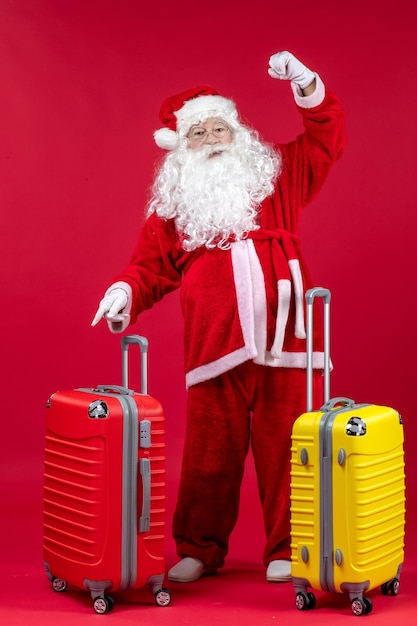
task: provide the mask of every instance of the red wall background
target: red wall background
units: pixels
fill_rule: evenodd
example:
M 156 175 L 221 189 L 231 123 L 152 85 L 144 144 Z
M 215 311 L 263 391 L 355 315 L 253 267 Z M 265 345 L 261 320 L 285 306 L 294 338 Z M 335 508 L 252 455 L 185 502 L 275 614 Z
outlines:
M 288 140 L 301 130 L 289 85 L 268 78 L 268 57 L 280 49 L 290 49 L 338 93 L 348 113 L 348 146 L 321 194 L 306 211 L 301 227 L 305 253 L 317 282 L 332 289 L 333 395 L 348 395 L 359 401 L 391 404 L 401 411 L 405 423 L 410 516 L 414 502 L 416 462 L 413 449 L 417 428 L 415 417 L 416 329 L 416 130 L 415 117 L 417 61 L 412 0 L 399 0 L 389 8 L 357 0 L 328 8 L 328 2 L 260 0 L 244 6 L 235 0 L 200 5 L 189 0 L 149 2 L 134 0 L 0 0 L 0 256 L 0 306 L 2 409 L 0 456 L 3 513 L 12 509 L 41 511 L 45 401 L 57 389 L 120 383 L 119 337 L 110 334 L 105 323 L 92 330 L 90 324 L 98 303 L 112 276 L 124 266 L 134 245 L 159 152 L 151 134 L 159 127 L 158 108 L 165 97 L 199 83 L 211 83 L 224 95 L 235 99 L 243 116 L 269 140 Z M 150 338 L 150 392 L 162 401 L 167 418 L 168 485 L 171 505 L 175 499 L 184 424 L 185 393 L 182 366 L 182 324 L 177 294 L 173 294 L 142 317 L 132 331 Z M 252 512 L 256 496 L 250 461 L 243 506 Z

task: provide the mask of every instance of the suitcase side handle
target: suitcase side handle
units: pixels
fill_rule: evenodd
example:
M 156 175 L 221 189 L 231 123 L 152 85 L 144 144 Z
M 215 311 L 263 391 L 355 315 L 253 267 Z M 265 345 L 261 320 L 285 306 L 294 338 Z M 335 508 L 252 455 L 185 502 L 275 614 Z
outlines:
M 149 532 L 150 528 L 150 509 L 151 479 L 150 458 L 141 458 L 139 462 L 139 471 L 142 481 L 142 492 L 143 496 L 141 514 L 138 521 L 139 531 L 142 533 Z
M 324 303 L 324 403 L 328 402 L 330 398 L 330 309 L 331 293 L 329 289 L 320 287 L 317 287 L 307 290 L 305 297 L 306 297 L 306 351 L 307 361 L 306 365 L 307 377 L 307 412 L 312 411 L 313 401 L 313 305 L 315 298 L 322 298 Z
M 133 344 L 139 346 L 141 362 L 141 393 L 146 396 L 147 392 L 147 363 L 148 341 L 145 337 L 137 335 L 128 335 L 121 338 L 122 360 L 122 386 L 128 389 L 129 368 L 128 355 L 129 346 Z

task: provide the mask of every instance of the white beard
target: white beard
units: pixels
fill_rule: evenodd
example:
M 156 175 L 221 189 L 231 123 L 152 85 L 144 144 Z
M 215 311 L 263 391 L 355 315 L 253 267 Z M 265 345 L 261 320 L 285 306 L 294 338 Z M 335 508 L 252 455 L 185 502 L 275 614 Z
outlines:
M 175 218 L 175 224 L 185 250 L 190 251 L 203 245 L 210 249 L 215 247 L 226 248 L 230 247 L 229 239 L 241 240 L 247 233 L 258 228 L 257 221 L 257 209 L 264 198 L 271 194 L 279 166 L 279 157 L 244 129 L 234 136 L 232 143 L 204 146 L 198 150 L 190 150 L 185 144 L 175 152 L 168 155 L 159 173 L 154 186 L 154 197 L 150 204 L 149 212 L 155 211 L 160 217 Z

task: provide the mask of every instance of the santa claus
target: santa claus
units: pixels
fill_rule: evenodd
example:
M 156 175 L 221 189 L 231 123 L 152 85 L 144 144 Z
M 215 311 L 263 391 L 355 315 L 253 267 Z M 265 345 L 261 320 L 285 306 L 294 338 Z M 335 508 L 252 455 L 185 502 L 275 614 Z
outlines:
M 315 197 L 345 145 L 344 113 L 338 100 L 324 85 L 322 79 L 287 51 L 272 55 L 268 70 L 270 77 L 289 81 L 305 130 L 291 143 L 270 145 L 260 140 L 257 132 L 241 123 L 234 101 L 219 95 L 211 86 L 200 86 L 165 100 L 159 113 L 163 126 L 153 134 L 157 145 L 168 152 L 156 176 L 146 218 L 129 265 L 114 280 L 100 303 L 93 325 L 105 316 L 111 332 L 122 332 L 166 294 L 179 287 L 185 326 L 185 375 L 188 392 L 186 436 L 178 498 L 173 524 L 173 532 L 180 561 L 167 573 L 170 581 L 191 582 L 222 567 L 228 551 L 229 537 L 237 521 L 241 483 L 246 455 L 252 446 L 266 535 L 263 558 L 268 581 L 291 581 L 290 552 L 289 465 L 292 422 L 306 407 L 305 377 L 306 357 L 304 317 L 304 291 L 313 286 L 301 249 L 297 232 L 301 209 Z M 314 334 L 314 387 L 320 387 L 324 362 L 320 329 Z

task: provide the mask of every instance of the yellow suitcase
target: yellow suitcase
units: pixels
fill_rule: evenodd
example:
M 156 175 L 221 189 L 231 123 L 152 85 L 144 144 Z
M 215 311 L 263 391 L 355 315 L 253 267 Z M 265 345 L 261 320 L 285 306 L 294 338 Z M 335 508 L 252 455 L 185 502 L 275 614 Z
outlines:
M 404 558 L 405 482 L 402 420 L 398 412 L 391 408 L 369 404 L 357 404 L 349 398 L 329 398 L 330 364 L 330 291 L 321 287 L 307 291 L 307 412 L 296 420 L 293 427 L 291 455 L 291 545 L 292 575 L 296 598 L 296 607 L 300 610 L 312 609 L 316 603 L 315 595 L 310 589 L 349 594 L 353 615 L 363 615 L 372 611 L 372 602 L 363 593 L 380 586 L 384 595 L 398 595 L 401 570 Z M 325 358 L 324 387 L 325 403 L 319 411 L 312 411 L 312 348 L 313 304 L 315 298 L 324 298 L 324 346 Z

